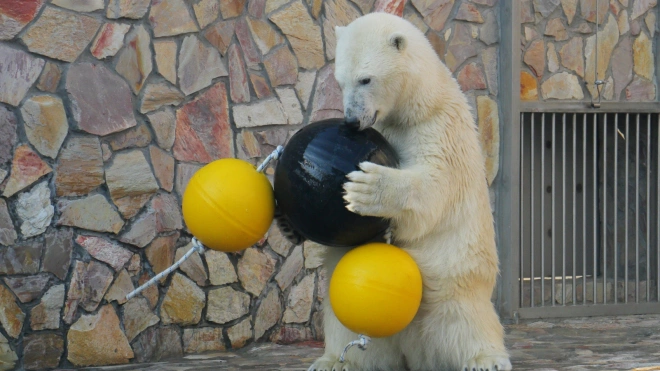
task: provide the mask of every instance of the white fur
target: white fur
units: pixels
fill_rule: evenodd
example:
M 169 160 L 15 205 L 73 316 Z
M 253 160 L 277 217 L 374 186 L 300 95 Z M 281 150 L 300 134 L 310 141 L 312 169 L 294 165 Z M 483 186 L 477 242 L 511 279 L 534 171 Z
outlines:
M 361 170 L 351 173 L 345 186 L 348 209 L 363 215 L 381 216 L 392 219 L 394 243 L 411 254 L 422 272 L 424 287 L 422 303 L 414 321 L 400 333 L 388 338 L 374 339 L 366 351 L 350 350 L 345 364 L 336 363 L 344 345 L 358 337 L 338 322 L 327 300 L 325 300 L 326 353 L 311 366 L 310 370 L 451 370 L 510 370 L 511 366 L 503 341 L 503 328 L 490 300 L 498 272 L 498 260 L 482 151 L 479 144 L 477 130 L 466 99 L 450 72 L 437 56 L 423 34 L 407 21 L 386 13 L 374 13 L 359 18 L 347 26 L 336 28 L 337 40 L 335 76 L 343 92 L 345 115 L 359 118 L 362 129 L 374 125 L 396 149 L 400 159 L 400 168 L 392 169 L 370 163 L 361 164 Z M 325 266 L 330 274 L 346 250 L 330 247 Z M 364 78 L 372 79 L 366 85 Z

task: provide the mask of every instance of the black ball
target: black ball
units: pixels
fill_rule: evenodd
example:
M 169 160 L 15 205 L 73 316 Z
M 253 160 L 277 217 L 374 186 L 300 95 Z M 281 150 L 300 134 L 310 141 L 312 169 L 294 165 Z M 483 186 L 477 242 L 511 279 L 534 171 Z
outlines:
M 359 215 L 346 209 L 343 186 L 347 180 L 346 175 L 358 169 L 361 162 L 367 161 L 390 167 L 398 167 L 398 161 L 395 151 L 382 135 L 374 129 L 369 128 L 360 132 L 345 125 L 343 119 L 329 119 L 310 124 L 294 134 L 287 143 L 275 169 L 274 191 L 280 215 L 288 225 L 305 238 L 324 245 L 340 247 L 350 247 L 360 245 L 376 238 L 387 229 L 389 222 L 383 218 Z

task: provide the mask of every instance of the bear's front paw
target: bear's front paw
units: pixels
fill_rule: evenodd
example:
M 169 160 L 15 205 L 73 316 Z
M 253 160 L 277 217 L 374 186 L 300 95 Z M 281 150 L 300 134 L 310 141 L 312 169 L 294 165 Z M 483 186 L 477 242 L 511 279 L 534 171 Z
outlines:
M 346 208 L 352 212 L 362 215 L 369 216 L 389 217 L 386 205 L 383 195 L 387 184 L 385 178 L 385 167 L 368 162 L 364 162 L 360 164 L 361 171 L 356 171 L 352 172 L 347 175 L 348 180 L 343 187 L 345 192 L 344 199 L 347 203 Z
M 507 371 L 512 369 L 511 363 L 508 357 L 504 356 L 486 355 L 482 355 L 474 358 L 467 362 L 461 369 L 463 371 Z
M 350 362 L 346 362 L 342 363 L 338 362 L 336 358 L 324 356 L 315 361 L 308 369 L 308 371 L 352 371 L 357 369 L 351 365 Z

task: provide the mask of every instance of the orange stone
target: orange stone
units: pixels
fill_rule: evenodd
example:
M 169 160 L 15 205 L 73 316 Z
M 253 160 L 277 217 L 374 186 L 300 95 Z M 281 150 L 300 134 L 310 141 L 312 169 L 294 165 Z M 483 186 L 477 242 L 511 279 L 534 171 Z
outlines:
M 538 95 L 537 80 L 529 73 L 521 70 L 520 82 L 521 86 L 520 89 L 520 99 L 523 101 L 533 101 L 538 100 Z

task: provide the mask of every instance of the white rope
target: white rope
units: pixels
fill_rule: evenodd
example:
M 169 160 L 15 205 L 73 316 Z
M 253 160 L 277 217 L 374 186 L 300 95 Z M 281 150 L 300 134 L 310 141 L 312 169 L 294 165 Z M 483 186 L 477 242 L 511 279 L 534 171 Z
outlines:
M 358 340 L 351 341 L 344 349 L 339 359 L 340 364 L 345 362 L 345 356 L 348 350 L 353 346 L 358 346 L 358 348 L 364 351 L 367 347 L 371 340 L 372 339 L 368 336 L 360 334 Z
M 284 147 L 280 145 L 269 155 L 266 158 L 263 162 L 257 169 L 258 172 L 263 172 L 269 163 L 273 160 L 274 160 L 278 159 L 281 155 L 284 149 Z
M 152 285 L 175 270 L 191 256 L 195 252 L 204 253 L 204 246 L 195 237 L 192 240 L 193 247 L 176 262 L 165 270 L 158 274 L 141 286 L 130 293 L 126 296 L 126 300 L 129 300 L 144 290 L 148 287 Z
M 175 270 L 189 258 L 196 251 L 203 255 L 205 247 L 197 238 L 193 237 L 192 241 L 193 247 L 176 262 L 172 265 L 133 291 L 126 295 L 126 300 L 129 300 L 147 288 L 155 284 L 155 283 Z M 257 169 L 258 172 L 263 172 L 270 162 L 279 158 L 284 150 L 284 146 L 279 146 L 269 155 Z

